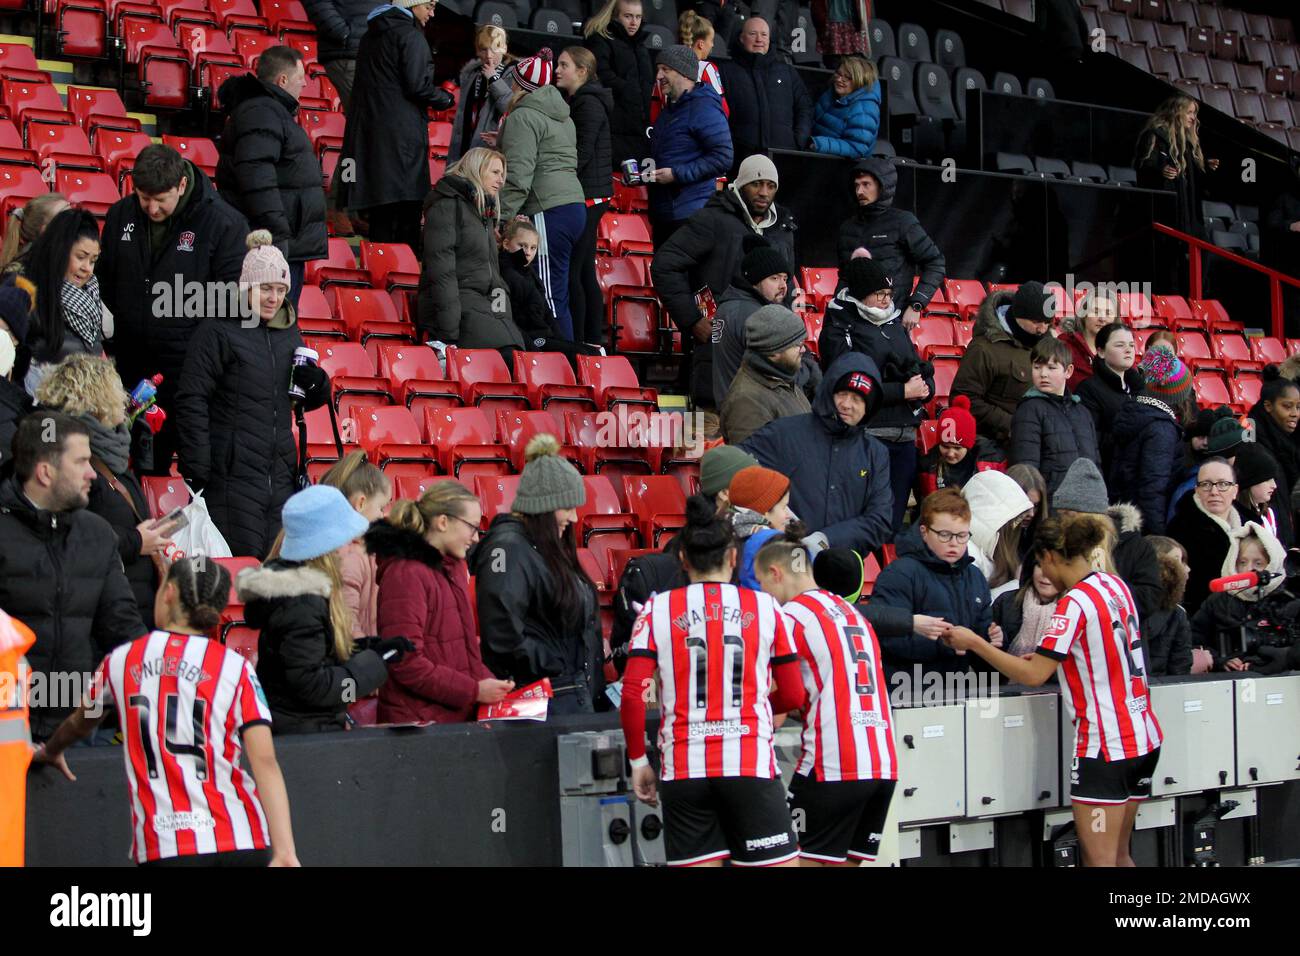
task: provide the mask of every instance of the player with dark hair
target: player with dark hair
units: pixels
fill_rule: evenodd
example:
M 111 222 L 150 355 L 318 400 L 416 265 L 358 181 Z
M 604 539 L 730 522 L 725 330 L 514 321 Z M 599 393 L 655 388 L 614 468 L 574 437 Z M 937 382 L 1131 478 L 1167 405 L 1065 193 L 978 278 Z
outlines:
M 653 678 L 657 667 L 663 702 L 659 746 L 667 860 L 670 865 L 720 865 L 727 857 L 737 866 L 798 865 L 798 848 L 772 743 L 774 715 L 801 708 L 805 694 L 781 609 L 770 595 L 731 584 L 738 554 L 731 524 L 717 517 L 715 505 L 701 495 L 688 501 L 687 524 L 680 534 L 681 559 L 691 584 L 651 596 L 634 625 L 623 686 L 621 713 L 636 796 L 644 802 L 657 805 L 656 777 L 645 754 L 645 704 L 654 691 Z
M 155 599 L 156 631 L 115 649 L 101 664 L 85 700 L 34 754 L 34 763 L 54 765 L 75 782 L 63 751 L 92 733 L 111 705 L 117 708 L 124 736 L 123 754 L 132 803 L 133 859 L 139 864 L 178 866 L 265 866 L 297 866 L 287 794 L 272 742 L 270 711 L 250 662 L 204 635 L 217 625 L 230 595 L 230 573 L 214 560 L 184 557 L 171 565 Z M 254 781 L 240 767 L 241 753 L 246 747 Z
M 1078 513 L 1066 518 L 1051 518 L 1040 527 L 1033 546 L 1042 572 L 1063 595 L 1034 655 L 1017 658 L 960 629 L 951 629 L 942 639 L 955 649 L 973 652 L 1018 684 L 1038 687 L 1059 669 L 1063 695 L 1076 731 L 1070 790 L 1076 830 L 1086 866 L 1134 866 L 1128 847 L 1139 802 L 1149 797 L 1163 735 L 1150 704 L 1136 605 L 1127 585 L 1115 575 L 1092 570 L 1091 556 L 1107 539 L 1102 516 Z

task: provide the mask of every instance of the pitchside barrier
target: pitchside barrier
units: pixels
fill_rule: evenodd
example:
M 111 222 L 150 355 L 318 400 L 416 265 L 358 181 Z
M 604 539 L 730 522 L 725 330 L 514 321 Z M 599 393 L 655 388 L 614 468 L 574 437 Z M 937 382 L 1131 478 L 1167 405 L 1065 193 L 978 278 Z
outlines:
M 361 729 L 352 732 L 277 738 L 276 747 L 289 792 L 299 857 L 307 865 L 622 865 L 662 859 L 662 840 L 654 814 L 627 794 L 622 735 L 614 713 L 531 722 Z M 939 866 L 1062 865 L 1077 860 L 1068 801 L 1072 730 L 1056 690 L 1021 690 L 953 702 L 938 688 L 918 694 L 923 705 L 894 709 L 895 736 L 901 771 L 881 862 Z M 1132 850 L 1139 865 L 1240 864 L 1300 858 L 1300 673 L 1273 677 L 1179 678 L 1154 681 L 1151 700 L 1166 737 L 1150 800 L 1140 810 Z M 76 748 L 67 755 L 78 780 L 71 784 L 48 768 L 29 776 L 27 855 L 28 865 L 127 865 L 130 819 L 120 748 Z M 778 731 L 776 750 L 787 780 L 798 752 L 798 727 L 789 724 Z

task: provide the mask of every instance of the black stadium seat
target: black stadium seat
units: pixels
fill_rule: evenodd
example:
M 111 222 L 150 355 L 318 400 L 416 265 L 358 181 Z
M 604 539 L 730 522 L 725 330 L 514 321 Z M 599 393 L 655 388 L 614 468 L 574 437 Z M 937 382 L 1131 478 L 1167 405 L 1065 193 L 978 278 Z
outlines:
M 494 0 L 482 0 L 475 9 L 474 18 L 476 23 L 482 25 L 491 24 L 507 30 L 515 29 L 519 26 L 516 11 L 514 5 Z
M 1052 85 L 1048 80 L 1042 78 L 1030 77 L 1026 83 L 1025 90 L 1025 95 L 1037 98 L 1054 99 L 1055 95 L 1054 89 Z
M 942 67 L 932 63 L 917 64 L 915 71 L 915 81 L 916 99 L 922 115 L 945 121 L 953 121 L 957 119 L 957 113 L 951 97 L 951 87 L 947 73 Z
M 1033 163 L 1027 155 L 998 152 L 995 157 L 995 165 L 998 172 L 1017 173 L 1028 175 L 1034 174 L 1035 170 Z
M 967 67 L 958 69 L 954 78 L 953 91 L 954 104 L 959 118 L 965 121 L 967 113 L 967 95 L 975 90 L 986 90 L 987 86 L 984 77 L 978 70 Z
M 805 7 L 800 7 L 797 12 L 794 25 L 794 33 L 791 38 L 791 48 L 793 62 L 798 65 L 809 65 L 820 66 L 822 62 L 819 40 L 810 10 Z M 802 30 L 802 41 L 799 45 L 799 49 L 795 49 L 795 39 L 800 36 Z
M 910 61 L 891 56 L 881 58 L 879 62 L 879 73 L 887 85 L 887 111 L 890 116 L 901 115 L 918 116 L 920 112 L 914 96 L 914 64 Z
M 642 0 L 643 14 L 643 22 L 648 25 L 657 25 L 667 28 L 675 34 L 677 30 L 678 18 L 678 12 L 675 0 Z
M 643 29 L 647 36 L 646 44 L 652 51 L 658 51 L 676 44 L 678 40 L 676 31 L 654 24 L 645 24 Z
M 1108 180 L 1106 171 L 1100 165 L 1078 161 L 1073 161 L 1070 165 L 1070 171 L 1072 176 L 1077 179 L 1097 183 L 1106 183 Z
M 914 24 L 906 23 L 899 26 L 897 38 L 898 55 L 902 58 L 920 62 L 928 62 L 932 53 L 928 35 L 924 28 Z
M 1112 184 L 1123 185 L 1137 185 L 1137 173 L 1132 167 L 1112 166 L 1107 167 L 1107 178 Z
M 574 36 L 573 24 L 568 13 L 561 10 L 543 7 L 534 12 L 529 23 L 529 29 L 539 32 L 557 36 Z
M 885 57 L 897 56 L 897 49 L 893 29 L 886 21 L 872 18 L 869 22 L 868 30 L 871 56 L 879 63 Z
M 936 30 L 934 41 L 934 62 L 950 73 L 965 67 L 966 60 L 962 38 L 956 32 L 945 29 Z
M 1046 177 L 1061 179 L 1070 179 L 1072 174 L 1069 165 L 1062 160 L 1042 157 L 1036 157 L 1034 161 L 1035 170 Z
M 1012 74 L 1004 72 L 999 72 L 994 75 L 990 88 L 992 92 L 1008 95 L 1023 95 L 1023 90 L 1019 78 Z

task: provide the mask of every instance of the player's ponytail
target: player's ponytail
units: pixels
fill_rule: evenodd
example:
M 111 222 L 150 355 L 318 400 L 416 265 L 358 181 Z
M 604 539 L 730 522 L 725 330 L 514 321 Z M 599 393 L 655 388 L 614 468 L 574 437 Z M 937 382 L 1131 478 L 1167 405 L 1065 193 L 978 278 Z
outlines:
M 229 602 L 231 586 L 231 576 L 226 568 L 214 560 L 204 557 L 195 558 L 185 557 L 172 563 L 161 586 L 174 582 L 176 584 L 184 622 L 190 629 L 200 632 L 210 631 L 220 623 L 220 617 Z
M 1073 560 L 1080 557 L 1091 557 L 1098 549 L 1104 547 L 1108 539 L 1107 517 L 1085 513 L 1073 513 L 1067 516 L 1050 518 L 1041 524 L 1035 536 L 1033 551 L 1037 556 L 1047 552 L 1057 553 L 1067 560 Z
M 728 551 L 736 546 L 736 538 L 730 521 L 718 515 L 715 503 L 702 495 L 694 495 L 687 501 L 686 524 L 679 536 L 679 546 L 682 559 L 688 568 L 700 573 L 715 571 L 723 566 Z

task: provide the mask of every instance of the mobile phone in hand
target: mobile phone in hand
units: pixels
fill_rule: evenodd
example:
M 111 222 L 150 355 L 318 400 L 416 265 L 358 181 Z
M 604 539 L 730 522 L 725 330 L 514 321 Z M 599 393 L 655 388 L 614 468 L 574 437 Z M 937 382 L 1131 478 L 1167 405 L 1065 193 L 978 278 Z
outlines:
M 172 533 L 180 530 L 188 525 L 188 519 L 185 514 L 183 507 L 178 507 L 165 516 L 155 521 L 152 526 L 154 529 L 173 524 Z

